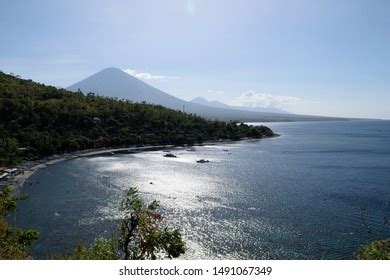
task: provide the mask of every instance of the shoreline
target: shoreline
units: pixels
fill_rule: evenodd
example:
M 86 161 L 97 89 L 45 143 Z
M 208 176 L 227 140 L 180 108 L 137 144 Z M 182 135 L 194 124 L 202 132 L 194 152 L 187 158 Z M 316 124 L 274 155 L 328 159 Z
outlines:
M 11 178 L 8 182 L 11 187 L 13 191 L 17 192 L 21 190 L 23 186 L 34 173 L 39 170 L 58 163 L 69 160 L 86 157 L 90 157 L 100 155 L 108 155 L 118 153 L 132 153 L 145 151 L 153 149 L 162 149 L 172 147 L 172 145 L 167 145 L 163 146 L 150 146 L 138 147 L 116 148 L 109 148 L 86 150 L 69 153 L 61 154 L 57 154 L 44 158 L 37 160 L 28 161 L 15 167 L 22 171 Z
M 275 135 L 270 137 L 256 138 L 248 138 L 237 140 L 210 141 L 191 145 L 187 144 L 179 145 L 158 145 L 132 146 L 124 148 L 108 148 L 85 150 L 62 154 L 57 154 L 44 158 L 36 160 L 28 161 L 15 167 L 21 171 L 8 180 L 6 185 L 11 186 L 13 192 L 18 192 L 22 190 L 23 186 L 35 172 L 48 166 L 69 160 L 80 158 L 102 155 L 104 156 L 116 154 L 124 154 L 144 152 L 146 151 L 161 150 L 169 148 L 198 146 L 224 144 L 230 144 L 238 142 L 253 141 L 259 141 L 263 139 L 270 139 L 280 137 L 280 135 L 275 133 Z

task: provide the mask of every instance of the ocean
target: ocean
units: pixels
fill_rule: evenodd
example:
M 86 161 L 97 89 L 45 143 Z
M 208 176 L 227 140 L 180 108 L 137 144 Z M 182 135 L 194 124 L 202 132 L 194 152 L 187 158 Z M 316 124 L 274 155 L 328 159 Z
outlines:
M 145 201 L 157 199 L 160 203 L 165 225 L 180 229 L 186 242 L 187 251 L 183 258 L 190 259 L 353 259 L 359 247 L 376 238 L 390 238 L 390 226 L 385 221 L 390 212 L 390 121 L 334 121 L 330 122 L 311 122 L 267 123 L 280 137 L 255 141 L 242 141 L 226 144 L 196 146 L 194 152 L 181 147 L 170 149 L 178 158 L 166 158 L 163 151 L 157 151 L 73 159 L 59 163 L 37 171 L 30 179 L 33 185 L 25 184 L 22 190 L 29 195 L 29 200 L 20 202 L 16 213 L 9 218 L 10 223 L 20 227 L 37 229 L 42 236 L 31 248 L 32 257 L 39 259 L 50 258 L 72 251 L 78 242 L 89 244 L 99 237 L 109 237 L 117 229 L 118 207 L 128 187 L 137 187 Z M 202 158 L 210 161 L 204 164 L 195 162 Z

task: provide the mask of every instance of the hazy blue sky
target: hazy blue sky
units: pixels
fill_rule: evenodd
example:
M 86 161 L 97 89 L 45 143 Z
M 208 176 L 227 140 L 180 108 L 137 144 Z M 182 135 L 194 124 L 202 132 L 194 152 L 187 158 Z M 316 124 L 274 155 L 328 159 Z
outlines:
M 111 65 L 120 68 L 171 94 L 187 100 L 199 96 L 232 104 L 278 106 L 297 113 L 343 116 L 390 118 L 390 1 L 384 0 L 347 0 L 247 1 L 180 0 L 162 1 L 108 1 L 0 0 L 0 69 L 6 72 L 15 72 L 23 77 L 58 86 L 67 86 Z

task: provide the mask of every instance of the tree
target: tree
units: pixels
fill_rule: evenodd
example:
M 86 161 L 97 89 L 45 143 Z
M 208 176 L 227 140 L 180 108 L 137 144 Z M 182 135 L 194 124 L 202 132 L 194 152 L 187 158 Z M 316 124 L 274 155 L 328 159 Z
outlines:
M 367 245 L 363 246 L 359 251 L 357 257 L 361 260 L 390 260 L 390 239 L 386 240 L 381 240 L 373 241 Z
M 366 209 L 362 208 L 360 216 L 362 225 L 366 228 L 368 234 L 372 235 L 373 239 L 369 244 L 363 246 L 358 250 L 357 254 L 357 258 L 363 260 L 390 260 L 390 239 L 385 238 L 378 233 L 379 228 L 375 229 L 372 225 L 367 224 L 365 210 Z M 382 230 L 388 225 L 388 218 L 386 214 L 383 219 Z
M 185 252 L 185 244 L 178 229 L 161 228 L 160 224 L 163 217 L 157 211 L 159 205 L 156 200 L 147 205 L 140 197 L 137 188 L 130 188 L 121 204 L 121 209 L 122 217 L 119 223 L 120 235 L 118 239 L 114 236 L 110 239 L 100 239 L 87 249 L 81 244 L 76 248 L 74 255 L 69 258 L 74 259 L 114 259 L 135 260 L 154 259 L 167 257 L 170 258 L 176 258 Z
M 6 159 L 6 164 L 12 164 L 14 161 L 17 155 L 18 151 L 18 141 L 14 138 L 6 138 L 2 140 L 0 140 L 0 158 L 2 158 Z
M 5 216 L 10 212 L 12 212 L 16 210 L 17 201 L 27 199 L 27 196 L 19 196 L 19 197 L 11 195 L 11 187 L 6 187 L 0 194 L 0 259 L 26 259 L 30 258 L 28 250 L 32 243 L 34 241 L 39 238 L 39 233 L 37 231 L 29 229 L 27 230 L 17 228 L 13 228 L 8 225 L 5 220 Z

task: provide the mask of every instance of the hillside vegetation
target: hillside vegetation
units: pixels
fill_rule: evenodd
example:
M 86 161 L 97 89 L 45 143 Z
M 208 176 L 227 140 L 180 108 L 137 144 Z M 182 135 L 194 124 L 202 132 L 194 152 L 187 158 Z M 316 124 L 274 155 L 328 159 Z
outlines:
M 196 116 L 154 105 L 135 103 L 129 101 L 97 96 L 92 93 L 83 94 L 82 92 L 75 93 L 23 79 L 0 72 L 0 164 L 9 165 L 19 157 L 30 158 L 38 158 L 57 153 L 62 153 L 85 149 L 109 147 L 118 147 L 141 144 L 188 144 L 221 139 L 237 140 L 248 137 L 255 138 L 270 137 L 274 135 L 271 129 L 263 126 L 255 127 L 237 123 L 232 121 L 228 122 L 209 120 Z
M 28 250 L 33 241 L 38 240 L 39 234 L 37 231 L 29 229 L 22 229 L 16 228 L 9 226 L 6 220 L 7 215 L 11 212 L 15 211 L 16 207 L 17 201 L 22 200 L 28 197 L 19 197 L 11 195 L 11 188 L 7 187 L 0 191 L 0 260 L 9 259 L 29 259 L 30 257 L 28 253 Z

